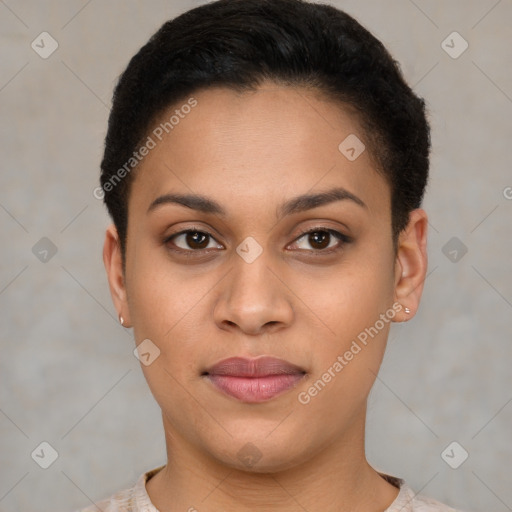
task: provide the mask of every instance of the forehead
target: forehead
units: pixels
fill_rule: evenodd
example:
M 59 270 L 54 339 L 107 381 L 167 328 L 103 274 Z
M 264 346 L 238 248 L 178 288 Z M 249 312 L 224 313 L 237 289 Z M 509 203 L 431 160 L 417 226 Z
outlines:
M 390 204 L 389 191 L 384 179 L 377 173 L 369 151 L 363 150 L 366 137 L 354 113 L 347 108 L 322 98 L 307 89 L 266 84 L 254 91 L 241 93 L 225 88 L 208 88 L 192 94 L 194 108 L 188 108 L 190 97 L 164 111 L 148 134 L 154 142 L 154 146 L 135 170 L 129 209 L 144 210 L 158 195 L 171 192 L 196 193 L 215 197 L 220 202 L 232 207 L 248 202 L 259 203 L 282 202 L 283 198 L 333 186 L 342 186 L 362 199 L 375 212 L 385 213 Z

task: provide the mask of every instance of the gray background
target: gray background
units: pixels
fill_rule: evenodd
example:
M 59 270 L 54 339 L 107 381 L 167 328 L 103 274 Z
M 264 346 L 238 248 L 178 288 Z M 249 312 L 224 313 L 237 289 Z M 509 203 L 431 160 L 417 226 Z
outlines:
M 148 389 L 135 356 L 132 332 L 119 326 L 111 301 L 101 257 L 104 229 L 110 223 L 102 203 L 94 198 L 113 84 L 129 59 L 164 21 L 201 2 L 187 1 L 0 1 L 0 138 L 1 142 L 0 223 L 2 235 L 0 277 L 1 344 L 0 357 L 0 511 L 70 511 L 132 484 L 141 473 L 165 462 L 165 447 L 159 409 Z M 367 455 L 377 469 L 405 478 L 415 490 L 468 511 L 512 511 L 511 461 L 512 457 L 511 315 L 512 311 L 511 233 L 512 201 L 511 146 L 512 86 L 511 1 L 374 0 L 364 1 L 331 1 L 357 18 L 388 46 L 417 92 L 428 100 L 433 132 L 431 181 L 424 204 L 429 216 L 429 272 L 420 309 L 410 322 L 392 326 L 386 358 L 369 400 Z M 47 470 L 39 467 L 30 455 L 43 440 L 51 444 L 60 456 Z M 44 60 L 30 46 L 42 31 L 48 31 L 60 44 L 56 52 Z M 440 454 L 454 440 L 468 451 L 469 457 L 457 470 L 449 467 Z M 455 60 L 446 53 L 440 43 L 455 30 L 469 43 L 469 48 Z M 57 247 L 57 253 L 45 262 L 38 260 L 32 248 L 44 236 Z M 468 249 L 461 259 L 461 243 Z M 451 459 L 461 456 L 458 448 Z

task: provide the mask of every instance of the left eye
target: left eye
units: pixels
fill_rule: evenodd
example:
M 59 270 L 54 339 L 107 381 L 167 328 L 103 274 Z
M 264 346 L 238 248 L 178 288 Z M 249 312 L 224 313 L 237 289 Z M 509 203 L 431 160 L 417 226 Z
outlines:
M 334 230 L 325 228 L 315 228 L 305 232 L 296 240 L 296 243 L 303 239 L 308 243 L 313 246 L 313 251 L 328 252 L 333 252 L 329 250 L 325 250 L 335 248 L 334 250 L 339 249 L 345 243 L 350 243 L 350 238 Z M 336 242 L 333 237 L 338 240 L 338 244 L 335 243 L 331 245 L 329 242 Z

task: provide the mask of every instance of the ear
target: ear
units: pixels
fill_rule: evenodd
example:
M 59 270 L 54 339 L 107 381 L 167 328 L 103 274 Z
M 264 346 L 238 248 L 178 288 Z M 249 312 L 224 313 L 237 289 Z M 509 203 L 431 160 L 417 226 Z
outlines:
M 400 314 L 395 316 L 396 321 L 405 321 L 413 317 L 418 309 L 425 279 L 428 264 L 427 249 L 427 238 L 428 218 L 426 212 L 422 209 L 415 209 L 410 214 L 408 225 L 399 237 L 397 257 L 395 264 L 395 300 L 403 306 Z M 406 307 L 411 311 L 407 315 L 404 311 Z
M 120 241 L 117 230 L 113 223 L 106 230 L 103 252 L 103 259 L 108 279 L 110 290 L 114 305 L 119 315 L 124 319 L 123 327 L 130 327 L 130 317 L 124 278 Z

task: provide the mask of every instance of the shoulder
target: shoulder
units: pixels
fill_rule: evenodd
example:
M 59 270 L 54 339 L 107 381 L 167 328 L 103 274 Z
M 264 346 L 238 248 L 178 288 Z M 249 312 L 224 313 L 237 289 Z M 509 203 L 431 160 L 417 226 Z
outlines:
M 103 512 L 138 512 L 143 510 L 146 512 L 159 512 L 152 504 L 147 494 L 145 485 L 148 479 L 149 479 L 165 466 L 161 466 L 150 471 L 143 473 L 138 479 L 134 486 L 120 491 L 107 498 L 74 512 L 98 512 L 99 509 Z
M 385 512 L 463 512 L 432 498 L 414 492 L 412 488 L 402 479 L 380 473 L 384 478 L 394 485 L 399 488 L 399 493 L 395 500 Z
M 134 494 L 134 488 L 130 488 L 118 492 L 110 497 L 94 503 L 87 507 L 76 511 L 77 512 L 98 512 L 99 509 L 103 512 L 136 512 L 140 510 L 137 504 Z
M 434 499 L 421 495 L 416 495 L 413 501 L 413 506 L 412 510 L 415 512 L 462 512 L 455 509 Z
M 409 510 L 412 512 L 463 512 L 454 508 L 435 499 L 420 494 L 416 494 L 405 482 L 402 485 L 400 495 L 403 495 L 403 504 L 404 510 Z M 388 512 L 394 512 L 393 508 Z

